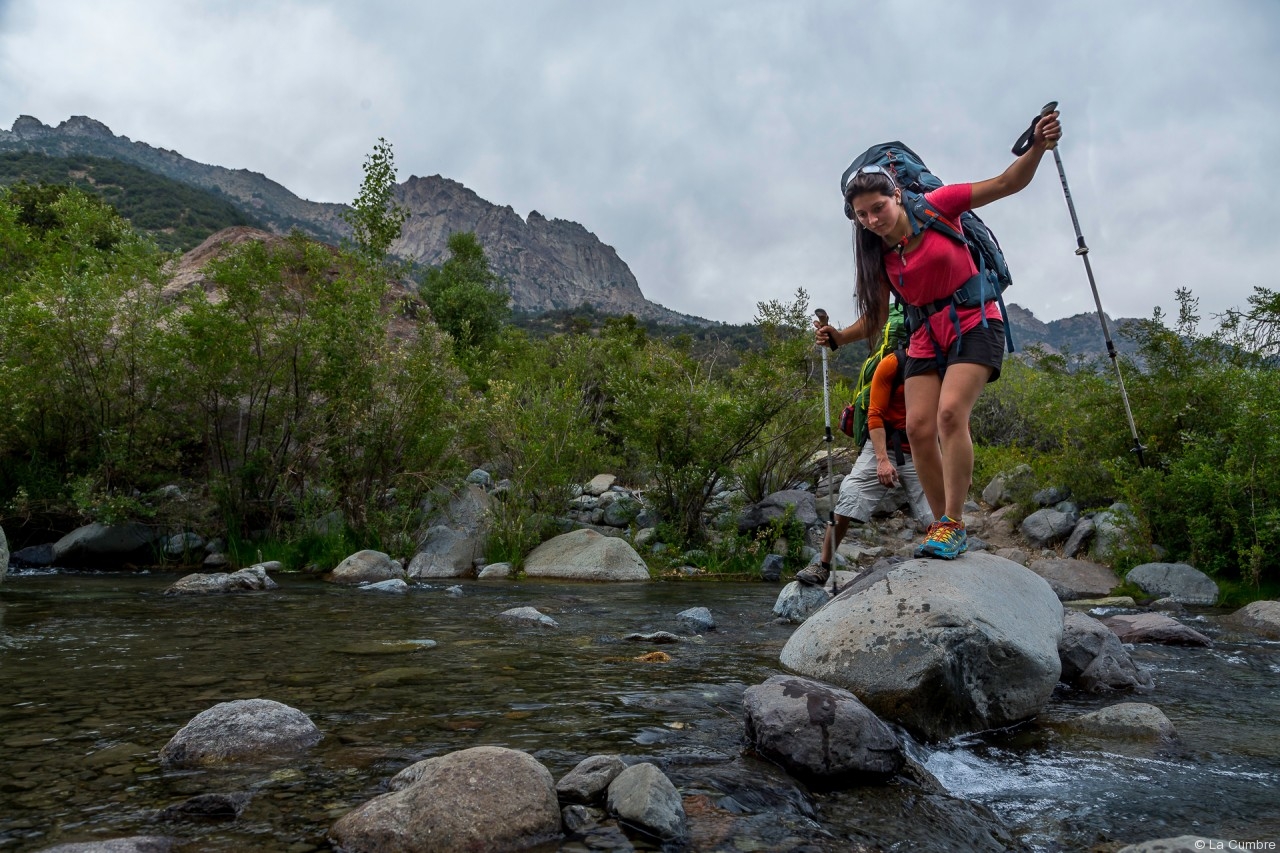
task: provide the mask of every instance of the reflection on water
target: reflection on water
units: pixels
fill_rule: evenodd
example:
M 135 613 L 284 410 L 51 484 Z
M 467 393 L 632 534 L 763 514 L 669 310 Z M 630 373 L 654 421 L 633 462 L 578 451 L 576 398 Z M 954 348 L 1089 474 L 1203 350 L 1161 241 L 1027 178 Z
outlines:
M 356 591 L 283 576 L 277 592 L 224 597 L 164 597 L 171 576 L 11 574 L 0 594 L 0 851 L 38 850 L 58 842 L 162 833 L 190 840 L 191 850 L 323 850 L 325 830 L 351 807 L 383 791 L 384 782 L 410 762 L 470 746 L 498 744 L 531 752 L 558 777 L 587 755 L 610 751 L 656 762 L 682 787 L 694 832 L 694 850 L 845 850 L 876 824 L 881 849 L 947 849 L 955 823 L 926 835 L 900 792 L 841 792 L 813 795 L 743 752 L 741 691 L 779 671 L 778 654 L 793 628 L 774 623 L 770 611 L 778 587 L 761 584 L 651 583 L 632 586 L 468 581 L 461 596 L 449 596 L 442 585 L 401 596 Z M 1039 726 L 917 750 L 917 755 L 953 794 L 990 808 L 1015 833 L 1040 850 L 1087 848 L 1094 843 L 1192 833 L 1238 839 L 1280 837 L 1280 751 L 1276 736 L 1280 646 L 1220 638 L 1214 650 L 1140 646 L 1134 655 L 1157 673 L 1157 703 L 1183 735 L 1176 748 L 1123 747 L 1061 735 L 1053 724 L 1110 702 L 1066 693 L 1056 697 Z M 307 712 L 327 737 L 305 760 L 285 767 L 175 773 L 158 767 L 157 752 L 191 717 L 220 701 L 261 696 Z M 620 640 L 627 633 L 677 629 L 675 613 L 699 604 L 711 609 L 719 629 L 662 649 L 672 656 L 670 663 L 639 663 L 633 658 L 657 648 Z M 250 792 L 249 806 L 235 823 L 165 823 L 155 811 L 198 793 Z M 492 618 L 510 607 L 532 605 L 559 622 L 558 630 L 514 627 Z M 562 849 L 647 849 L 615 832 L 565 844 Z M 1214 633 L 1213 617 L 1197 629 Z

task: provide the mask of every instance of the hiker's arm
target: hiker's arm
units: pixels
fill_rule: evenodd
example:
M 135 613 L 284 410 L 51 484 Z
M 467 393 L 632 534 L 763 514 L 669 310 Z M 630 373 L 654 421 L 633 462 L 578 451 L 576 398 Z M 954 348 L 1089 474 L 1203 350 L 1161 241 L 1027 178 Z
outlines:
M 819 345 L 828 346 L 828 340 L 833 338 L 837 345 L 844 345 L 872 337 L 876 333 L 877 329 L 871 327 L 867 317 L 863 316 L 850 325 L 838 330 L 829 325 L 824 325 L 815 320 L 816 338 Z M 887 316 L 889 298 L 886 290 L 885 297 L 885 315 Z
M 977 208 L 1016 193 L 1028 186 L 1037 170 L 1043 155 L 1048 149 L 1048 144 L 1061 138 L 1062 131 L 1056 111 L 1043 118 L 1037 123 L 1032 144 L 1029 150 L 1013 162 L 1000 176 L 972 184 L 971 208 Z
M 877 461 L 877 476 L 880 483 L 887 487 L 892 487 L 898 484 L 898 475 L 897 470 L 890 459 L 888 452 L 886 430 L 882 427 L 868 429 L 868 433 Z

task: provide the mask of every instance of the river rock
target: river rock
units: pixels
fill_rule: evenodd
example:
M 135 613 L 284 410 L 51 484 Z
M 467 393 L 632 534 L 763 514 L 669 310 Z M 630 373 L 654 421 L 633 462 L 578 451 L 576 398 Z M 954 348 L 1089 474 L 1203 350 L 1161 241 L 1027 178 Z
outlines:
M 748 688 L 744 697 L 746 736 L 759 753 L 780 765 L 797 778 L 830 782 L 863 777 L 887 778 L 902 769 L 905 757 L 893 731 L 850 692 L 812 679 L 776 674 L 761 684 Z
M 1064 614 L 1063 634 L 1059 644 L 1059 653 L 1062 664 L 1061 680 L 1091 693 L 1102 693 L 1121 690 L 1147 692 L 1154 689 L 1154 680 L 1150 672 L 1134 663 L 1115 633 L 1104 624 L 1084 613 L 1070 611 Z
M 410 586 L 405 580 L 398 578 L 393 578 L 388 580 L 372 583 L 360 584 L 357 588 L 362 591 L 369 591 L 392 594 L 406 594 L 410 590 Z
M 436 853 L 462 853 L 521 850 L 552 841 L 560 835 L 561 814 L 551 773 L 528 753 L 496 746 L 480 746 L 420 761 L 402 771 L 390 782 L 391 791 L 362 804 L 336 822 L 328 834 L 333 847 L 351 853 L 391 853 L 395 851 L 432 851 Z
M 53 561 L 55 565 L 67 567 L 89 566 L 97 568 L 118 567 L 126 563 L 153 561 L 155 556 L 154 547 L 159 534 L 143 523 L 133 522 L 116 525 L 107 525 L 95 522 L 77 529 L 59 539 L 53 546 Z
M 192 573 L 181 578 L 164 591 L 164 595 L 184 595 L 217 594 L 272 590 L 278 588 L 278 584 L 268 577 L 266 565 L 256 565 L 230 573 Z
M 10 564 L 15 567 L 44 568 L 53 565 L 53 543 L 44 543 L 37 545 L 29 546 L 10 553 L 9 558 Z
M 486 565 L 478 571 L 477 575 L 478 579 L 485 580 L 506 579 L 512 575 L 513 568 L 510 562 L 500 562 Z
M 1169 616 L 1161 613 L 1122 614 L 1104 618 L 1100 621 L 1113 631 L 1123 643 L 1147 643 L 1171 645 L 1203 646 L 1208 647 L 1214 645 L 1209 638 Z
M 583 528 L 559 535 L 538 546 L 525 558 L 525 577 L 599 581 L 645 581 L 650 579 L 648 568 L 639 555 L 624 539 L 604 536 L 592 530 Z
M 686 838 L 688 833 L 687 819 L 679 792 L 672 783 L 655 765 L 646 762 L 633 765 L 622 771 L 609 786 L 607 797 L 608 811 L 622 823 L 664 841 L 679 842 Z
M 775 617 L 794 624 L 801 623 L 831 600 L 831 593 L 824 587 L 803 584 L 798 581 L 792 581 L 782 588 L 776 600 L 772 611 Z
M 245 791 L 236 793 L 210 793 L 198 795 L 160 810 L 155 816 L 160 820 L 187 821 L 230 821 L 239 818 L 253 796 Z
M 535 608 L 528 606 L 513 608 L 501 613 L 496 617 L 501 621 L 518 624 L 530 624 L 553 628 L 559 628 L 558 623 L 550 617 L 543 614 Z
M 164 541 L 163 550 L 166 557 L 173 559 L 184 559 L 193 560 L 198 556 L 204 554 L 205 539 L 194 532 L 183 532 L 167 537 Z
M 585 759 L 577 765 L 556 784 L 557 795 L 562 803 L 593 804 L 603 802 L 610 784 L 627 767 L 618 755 L 596 755 Z
M 784 556 L 772 553 L 765 556 L 761 568 L 761 579 L 767 582 L 776 582 L 780 580 L 784 564 Z
M 1213 606 L 1217 601 L 1219 591 L 1216 583 L 1204 573 L 1185 563 L 1147 563 L 1135 567 L 1127 573 L 1126 580 L 1136 585 L 1150 595 L 1161 598 L 1170 598 L 1182 604 Z
M 1230 849 L 1225 841 L 1197 836 L 1188 836 L 1151 840 L 1125 846 L 1116 853 L 1205 853 L 1205 851 L 1222 851 Z
M 1074 515 L 1054 509 L 1047 508 L 1036 511 L 1025 518 L 1020 526 L 1020 531 L 1032 547 L 1040 549 L 1049 547 L 1067 538 L 1074 529 L 1078 520 Z
M 1035 487 L 1035 476 L 1029 465 L 1022 464 L 1009 471 L 998 474 L 992 479 L 982 493 L 983 500 L 990 506 L 997 509 L 1009 505 L 1030 495 Z
M 403 581 L 406 577 L 406 571 L 386 553 L 372 550 L 361 550 L 341 561 L 325 579 L 335 584 L 372 584 L 395 579 Z
M 439 524 L 428 529 L 422 540 L 419 550 L 411 560 L 407 572 L 408 577 L 417 579 L 424 578 L 448 578 L 469 576 L 474 570 L 474 560 L 483 555 L 482 543 L 469 534 Z
M 684 610 L 676 615 L 676 619 L 680 627 L 692 634 L 700 634 L 715 630 L 716 623 L 709 609 L 705 607 L 695 607 Z
M 1096 526 L 1093 520 L 1089 518 L 1082 518 L 1077 523 L 1062 549 L 1063 556 L 1067 558 L 1074 558 L 1084 551 L 1096 532 Z
M 1069 722 L 1068 728 L 1094 735 L 1149 740 L 1172 741 L 1177 739 L 1176 730 L 1165 714 L 1158 707 L 1145 703 L 1122 703 L 1077 717 Z
M 746 533 L 784 517 L 789 508 L 794 508 L 794 518 L 805 527 L 819 523 L 814 494 L 800 490 L 784 490 L 767 495 L 763 500 L 744 509 L 738 521 L 739 532 Z
M 294 708 L 272 700 L 248 699 L 220 703 L 200 713 L 178 731 L 160 751 L 161 765 L 172 768 L 199 767 L 254 762 L 265 759 L 293 758 L 302 755 L 322 739 L 323 735 L 306 714 Z
M 5 577 L 8 569 L 10 554 L 6 537 L 2 527 L 0 527 L 0 583 L 3 583 Z
M 39 853 L 170 853 L 181 839 L 162 836 L 134 836 L 121 838 L 62 844 L 42 849 Z
M 1251 603 L 1231 614 L 1226 621 L 1230 625 L 1247 630 L 1268 638 L 1280 640 L 1280 601 L 1263 600 Z
M 898 722 L 926 739 L 946 738 L 959 733 L 1003 727 L 1035 716 L 1049 698 L 1062 672 L 1058 651 L 1064 608 L 1046 581 L 1024 567 L 987 553 L 966 554 L 953 561 L 911 560 L 870 572 L 856 580 L 798 628 L 784 647 L 779 659 L 790 670 L 852 690 L 880 718 Z
M 1128 504 L 1117 502 L 1104 511 L 1094 515 L 1095 531 L 1092 547 L 1092 553 L 1095 558 L 1104 563 L 1111 563 L 1123 552 L 1132 550 L 1138 547 L 1141 541 L 1139 537 L 1139 522 Z
M 617 479 L 616 475 L 610 474 L 598 474 L 583 488 L 584 493 L 597 498 L 608 491 L 616 483 Z
M 611 502 L 604 508 L 603 523 L 608 526 L 624 528 L 636 521 L 643 509 L 643 505 L 636 498 L 628 496 L 621 496 Z
M 1122 581 L 1109 567 L 1083 559 L 1038 559 L 1030 564 L 1029 568 L 1048 582 L 1061 601 L 1107 596 Z

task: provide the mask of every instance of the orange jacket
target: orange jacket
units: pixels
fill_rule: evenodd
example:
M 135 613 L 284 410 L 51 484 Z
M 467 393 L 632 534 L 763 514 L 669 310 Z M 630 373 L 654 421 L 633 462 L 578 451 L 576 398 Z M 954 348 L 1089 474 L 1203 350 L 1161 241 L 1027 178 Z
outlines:
M 897 430 L 902 433 L 902 449 L 905 454 L 910 452 L 905 433 L 906 421 L 906 409 L 903 383 L 896 381 L 898 361 L 896 352 L 890 352 L 881 361 L 877 367 L 872 379 L 867 414 L 867 426 L 869 430 L 880 428 Z

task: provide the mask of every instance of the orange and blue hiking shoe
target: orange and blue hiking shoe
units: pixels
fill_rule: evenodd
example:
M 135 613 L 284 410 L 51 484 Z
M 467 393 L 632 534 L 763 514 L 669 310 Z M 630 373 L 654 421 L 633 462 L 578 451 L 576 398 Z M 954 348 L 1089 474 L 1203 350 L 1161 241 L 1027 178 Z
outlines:
M 952 560 L 966 551 L 968 546 L 966 529 L 963 523 L 955 521 L 944 515 L 939 521 L 931 525 L 924 542 L 917 546 L 914 556 Z

